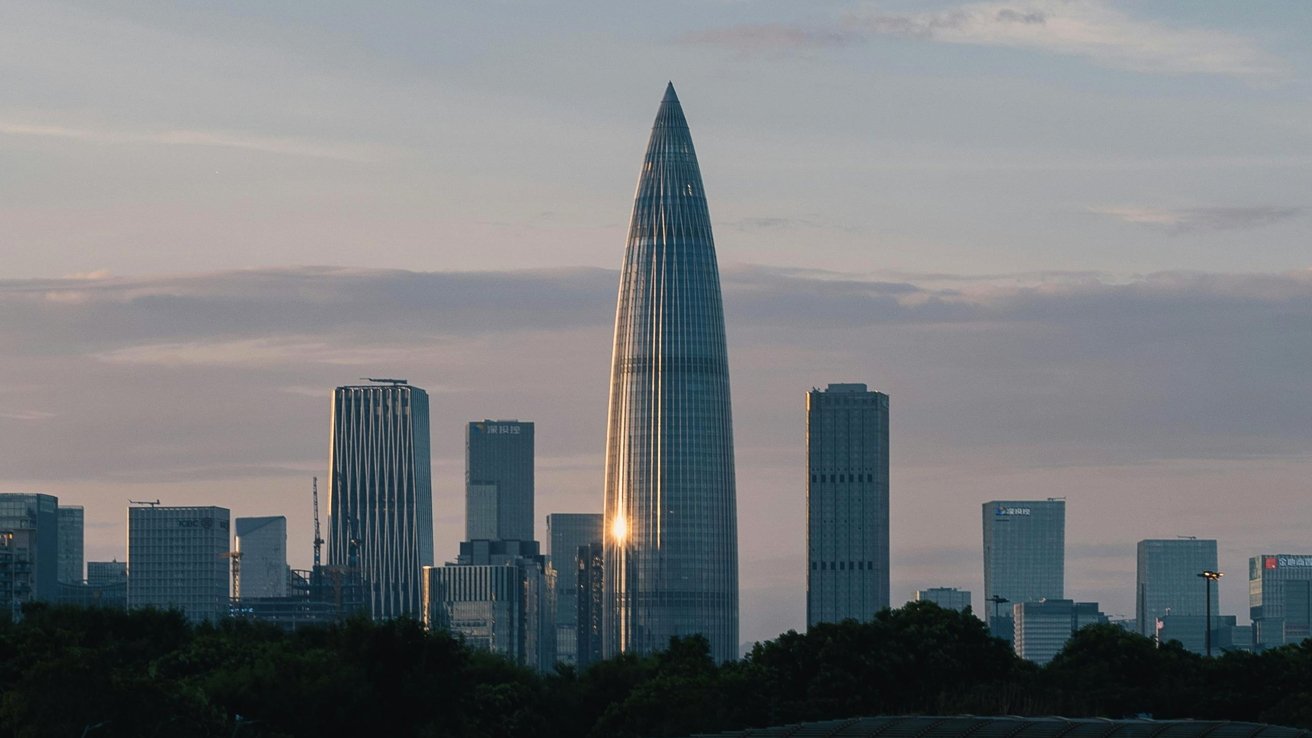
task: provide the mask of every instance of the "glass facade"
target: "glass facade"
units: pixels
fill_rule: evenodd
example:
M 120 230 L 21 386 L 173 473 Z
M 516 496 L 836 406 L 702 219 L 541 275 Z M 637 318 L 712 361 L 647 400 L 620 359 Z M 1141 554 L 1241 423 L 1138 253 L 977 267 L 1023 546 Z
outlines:
M 639 178 L 620 281 L 614 338 L 605 471 L 605 649 L 608 656 L 620 652 L 644 653 L 667 647 L 671 636 L 706 635 L 716 660 L 736 659 L 738 648 L 738 576 L 735 483 L 729 377 L 719 276 L 707 205 L 691 136 L 679 102 L 671 84 L 659 108 Z
M 84 543 L 84 508 L 80 506 L 58 506 L 58 581 L 62 583 L 78 583 L 83 581 Z
M 241 554 L 237 590 L 233 595 L 242 599 L 253 598 L 284 597 L 288 595 L 290 573 L 287 562 L 287 522 L 284 516 L 235 518 L 236 551 Z
M 971 591 L 950 587 L 936 587 L 923 590 L 918 590 L 916 594 L 916 601 L 925 601 L 932 602 L 944 609 L 949 609 L 963 612 L 970 609 L 973 613 Z
M 808 460 L 807 501 L 808 522 L 807 609 L 808 625 L 852 619 L 865 622 L 890 604 L 889 583 L 889 397 L 883 393 L 868 391 L 865 384 L 829 384 L 826 390 L 813 390 L 807 394 L 807 448 Z
M 59 570 L 58 501 L 55 496 L 38 493 L 2 493 L 0 497 L 0 531 L 20 533 L 19 538 L 27 542 L 22 546 L 31 583 L 26 595 L 28 599 L 39 601 L 53 601 L 57 599 Z
M 1215 571 L 1217 567 L 1217 544 L 1216 540 L 1185 539 L 1142 540 L 1137 544 L 1136 589 L 1136 624 L 1140 634 L 1151 638 L 1157 636 L 1158 620 L 1170 615 L 1175 617 L 1177 640 L 1202 643 L 1204 639 L 1209 589 L 1211 613 L 1214 618 L 1219 617 L 1219 580 L 1210 586 L 1198 575 L 1205 570 Z M 1181 631 L 1189 629 L 1190 624 L 1196 624 L 1197 634 L 1185 634 Z
M 1012 608 L 1015 604 L 1062 599 L 1064 594 L 1064 544 L 1065 502 L 1060 500 L 1040 501 L 991 501 L 982 504 L 984 579 L 984 601 L 979 605 L 987 610 L 987 619 L 995 635 L 1009 639 L 1013 637 Z M 1005 598 L 1006 602 L 996 603 L 994 597 Z
M 547 554 L 556 573 L 556 599 L 557 659 L 563 663 L 577 664 L 577 642 L 578 604 L 576 592 L 578 581 L 577 555 L 580 548 L 592 544 L 600 544 L 602 540 L 603 520 L 601 514 L 589 513 L 559 513 L 547 515 Z
M 1312 636 L 1312 554 L 1265 554 L 1249 559 L 1250 616 L 1253 624 L 1253 645 L 1258 650 L 1299 643 Z
M 485 420 L 468 424 L 466 438 L 466 540 L 534 540 L 534 423 L 514 420 Z
M 230 512 L 227 508 L 208 506 L 188 507 L 140 506 L 128 508 L 127 601 L 129 607 L 178 608 L 193 620 L 215 621 L 229 614 L 230 559 L 224 555 L 230 550 Z
M 421 568 L 433 562 L 432 502 L 428 396 L 424 390 L 399 381 L 380 380 L 381 384 L 336 387 L 333 404 L 327 539 L 330 565 L 358 572 L 364 583 L 369 612 L 374 619 L 421 615 Z

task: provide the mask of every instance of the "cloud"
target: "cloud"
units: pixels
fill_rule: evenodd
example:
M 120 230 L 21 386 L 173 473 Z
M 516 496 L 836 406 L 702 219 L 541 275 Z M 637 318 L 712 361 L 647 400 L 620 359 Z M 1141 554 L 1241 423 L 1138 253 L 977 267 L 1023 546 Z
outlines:
M 187 130 L 134 131 L 75 127 L 0 120 L 0 135 L 31 137 L 55 138 L 93 144 L 124 145 L 190 146 L 232 148 L 289 156 L 326 159 L 357 163 L 369 163 L 380 160 L 385 154 L 383 147 L 342 142 L 330 142 L 304 138 L 261 135 L 247 132 Z
M 1247 207 L 1230 207 L 1208 207 L 1173 209 L 1138 207 L 1116 207 L 1094 208 L 1092 212 L 1128 223 L 1160 229 L 1175 234 L 1183 234 L 1212 231 L 1248 230 L 1299 217 L 1307 211 L 1302 207 L 1251 206 Z
M 704 31 L 685 37 L 686 41 L 723 46 L 741 51 L 780 51 L 844 46 L 877 36 L 898 36 L 934 42 L 1024 49 L 1085 58 L 1100 66 L 1154 74 L 1208 74 L 1265 82 L 1280 79 L 1288 73 L 1284 64 L 1249 39 L 1214 29 L 1173 25 L 1137 18 L 1101 0 L 1007 0 L 1000 2 L 967 3 L 944 10 L 907 13 L 889 13 L 865 10 L 850 11 L 843 20 L 824 27 L 771 24 L 743 25 Z

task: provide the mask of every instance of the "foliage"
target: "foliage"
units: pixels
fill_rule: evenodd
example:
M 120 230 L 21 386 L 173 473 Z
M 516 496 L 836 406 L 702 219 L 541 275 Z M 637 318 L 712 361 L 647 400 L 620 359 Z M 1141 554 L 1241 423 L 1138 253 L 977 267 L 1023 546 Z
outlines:
M 1162 718 L 1232 719 L 1312 727 L 1312 641 L 1258 654 L 1231 653 L 1209 660 L 1108 625 L 1085 628 L 1044 669 L 1020 660 L 975 617 L 919 602 L 877 614 L 871 621 L 827 624 L 755 645 L 741 661 L 716 665 L 704 637 L 674 639 L 664 653 L 620 656 L 579 671 L 567 666 L 544 676 L 468 647 L 446 633 L 428 633 L 416 621 L 357 622 L 287 633 L 268 625 L 239 621 L 192 626 L 178 613 L 30 606 L 18 622 L 0 621 L 0 736 L 90 735 L 99 738 L 122 736 L 477 736 L 633 738 L 669 736 L 872 714 L 1054 714 L 1117 717 L 1146 713 Z

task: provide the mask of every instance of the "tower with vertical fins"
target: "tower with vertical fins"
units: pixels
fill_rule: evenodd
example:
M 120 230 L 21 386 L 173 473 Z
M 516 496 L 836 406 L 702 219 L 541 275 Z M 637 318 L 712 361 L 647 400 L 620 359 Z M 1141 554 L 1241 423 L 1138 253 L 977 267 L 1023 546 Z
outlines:
M 660 104 L 639 177 L 619 286 L 612 361 L 605 470 L 605 574 L 603 620 L 605 654 L 645 653 L 666 648 L 672 636 L 705 635 L 717 662 L 735 659 L 738 651 L 738 571 L 735 476 L 729 377 L 720 281 L 706 197 L 689 129 L 672 83 Z

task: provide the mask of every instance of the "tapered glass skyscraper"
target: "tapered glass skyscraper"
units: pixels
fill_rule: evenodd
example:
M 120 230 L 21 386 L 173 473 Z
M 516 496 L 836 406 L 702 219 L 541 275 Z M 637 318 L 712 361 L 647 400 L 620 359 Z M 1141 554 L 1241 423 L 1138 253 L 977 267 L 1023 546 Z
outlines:
M 738 595 L 735 479 L 729 381 L 721 290 L 708 210 L 692 140 L 678 98 L 670 84 L 659 107 L 640 174 L 620 280 L 613 351 L 605 474 L 605 578 L 603 624 L 606 654 L 664 649 L 672 636 L 702 634 L 709 639 L 714 657 L 720 661 L 737 658 Z

